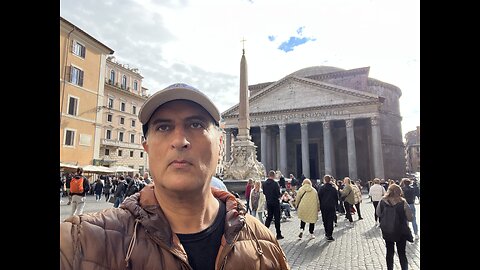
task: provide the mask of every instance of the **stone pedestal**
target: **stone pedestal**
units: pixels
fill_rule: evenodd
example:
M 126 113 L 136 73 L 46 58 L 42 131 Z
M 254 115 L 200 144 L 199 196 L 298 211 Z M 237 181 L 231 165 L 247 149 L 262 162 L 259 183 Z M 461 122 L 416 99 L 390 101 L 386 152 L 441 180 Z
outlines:
M 246 180 L 251 177 L 254 180 L 261 180 L 261 181 L 265 179 L 265 169 L 263 164 L 259 162 L 256 158 L 256 147 L 252 141 L 246 140 L 233 142 L 232 157 L 228 163 L 224 165 L 224 180 Z

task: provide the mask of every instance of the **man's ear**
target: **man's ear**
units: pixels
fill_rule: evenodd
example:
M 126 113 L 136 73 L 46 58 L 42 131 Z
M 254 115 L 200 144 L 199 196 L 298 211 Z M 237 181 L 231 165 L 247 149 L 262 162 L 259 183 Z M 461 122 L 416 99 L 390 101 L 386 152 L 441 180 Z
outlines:
M 142 142 L 142 145 L 145 151 L 148 153 L 148 145 L 146 137 Z
M 222 155 L 222 151 L 224 147 L 223 140 L 223 132 L 219 132 L 219 156 L 220 160 L 222 158 L 221 153 Z

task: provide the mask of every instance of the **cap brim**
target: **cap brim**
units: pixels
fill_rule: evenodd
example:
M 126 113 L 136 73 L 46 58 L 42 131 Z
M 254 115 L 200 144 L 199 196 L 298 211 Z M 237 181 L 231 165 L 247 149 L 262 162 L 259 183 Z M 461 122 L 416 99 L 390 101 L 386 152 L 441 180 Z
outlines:
M 212 117 L 218 124 L 220 121 L 220 114 L 218 109 L 208 97 L 203 93 L 197 89 L 193 87 L 186 84 L 178 83 L 180 84 L 174 84 L 162 90 L 157 92 L 148 98 L 145 102 L 141 108 L 139 112 L 139 120 L 144 126 L 150 119 L 155 110 L 160 106 L 170 101 L 177 100 L 189 100 L 194 102 L 198 104 L 204 108 Z

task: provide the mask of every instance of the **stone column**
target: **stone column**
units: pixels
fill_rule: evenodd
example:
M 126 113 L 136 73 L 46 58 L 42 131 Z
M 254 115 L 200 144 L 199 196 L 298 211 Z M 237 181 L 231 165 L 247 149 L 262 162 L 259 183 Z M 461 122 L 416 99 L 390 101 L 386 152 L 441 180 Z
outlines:
M 302 173 L 303 173 L 305 177 L 309 178 L 310 176 L 309 155 L 309 150 L 308 129 L 308 123 L 301 123 L 301 139 L 302 159 Z
M 286 132 L 286 126 L 285 124 L 281 124 L 279 125 L 280 143 L 280 170 L 284 176 L 285 174 L 286 176 L 287 166 L 287 151 Z
M 323 128 L 323 138 L 324 154 L 325 170 L 325 174 L 328 174 L 333 176 L 332 157 L 332 151 L 331 153 L 332 147 L 332 140 L 331 135 L 330 122 L 326 121 L 322 122 Z
M 268 128 L 266 133 L 267 135 L 266 142 L 267 140 L 266 146 L 267 144 L 267 152 L 266 150 L 267 155 L 266 159 L 267 161 L 266 168 L 267 176 L 269 170 L 272 169 L 272 142 L 271 137 L 272 137 L 270 128 L 269 130 Z
M 374 168 L 374 177 L 380 178 L 381 179 L 385 177 L 384 175 L 383 156 L 381 137 L 381 133 L 379 124 L 379 120 L 377 117 L 373 117 L 372 119 L 371 117 L 372 137 L 372 148 L 373 152 Z
M 358 180 L 357 171 L 356 149 L 355 143 L 354 128 L 354 119 L 349 119 L 345 120 L 346 125 L 347 145 L 348 157 L 349 175 L 350 179 L 354 180 Z
M 225 134 L 226 138 L 225 147 L 226 145 L 225 152 L 226 162 L 229 162 L 231 159 L 231 129 L 225 129 L 226 135 Z
M 271 153 L 272 161 L 271 160 L 272 168 L 273 170 L 277 170 L 278 166 L 278 162 L 277 139 L 277 135 L 275 131 L 276 130 L 272 130 L 271 143 L 272 147 L 270 148 L 272 149 Z
M 261 134 L 261 161 L 265 168 L 267 169 L 267 139 L 266 130 L 266 126 L 260 126 Z M 268 171 L 267 172 L 268 174 Z

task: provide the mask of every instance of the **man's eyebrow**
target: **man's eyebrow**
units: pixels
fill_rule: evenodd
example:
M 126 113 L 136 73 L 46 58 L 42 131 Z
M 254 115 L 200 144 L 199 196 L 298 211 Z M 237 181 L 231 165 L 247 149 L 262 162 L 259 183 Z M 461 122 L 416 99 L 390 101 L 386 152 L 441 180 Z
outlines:
M 194 116 L 190 116 L 183 119 L 183 121 L 188 121 L 197 120 L 205 122 L 212 122 L 213 124 L 213 120 L 210 120 L 209 118 L 202 115 L 192 115 Z M 173 121 L 172 119 L 164 118 L 157 118 L 153 120 L 152 119 L 151 124 L 162 123 L 172 123 Z

